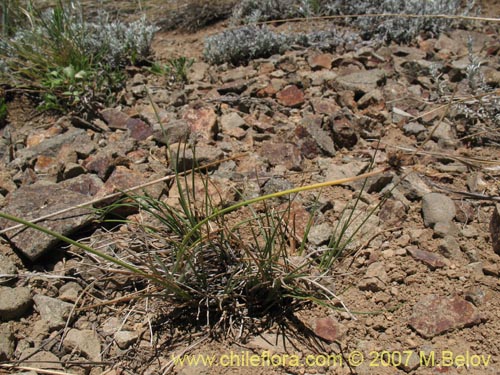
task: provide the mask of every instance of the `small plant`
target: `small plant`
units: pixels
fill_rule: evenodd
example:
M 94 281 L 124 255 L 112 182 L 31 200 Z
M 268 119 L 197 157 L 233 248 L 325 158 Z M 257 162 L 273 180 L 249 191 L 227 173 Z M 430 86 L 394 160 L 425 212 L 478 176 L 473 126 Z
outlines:
M 123 76 L 120 72 L 126 65 L 139 63 L 148 57 L 150 44 L 156 28 L 147 24 L 144 19 L 128 24 L 111 21 L 106 13 L 101 13 L 95 22 L 85 21 L 81 7 L 74 3 L 66 5 L 60 0 L 55 7 L 42 11 L 36 8 L 30 2 L 26 9 L 19 8 L 25 16 L 27 27 L 19 28 L 12 37 L 0 40 L 0 75 L 4 82 L 19 89 L 28 89 L 32 92 L 38 91 L 43 102 L 40 108 L 78 111 L 91 109 L 104 97 L 106 102 L 122 85 Z
M 173 59 L 169 59 L 166 64 L 153 63 L 151 67 L 148 70 L 153 73 L 158 75 L 162 75 L 166 77 L 169 81 L 176 82 L 187 82 L 187 75 L 189 68 L 194 64 L 194 59 L 189 59 L 183 56 Z

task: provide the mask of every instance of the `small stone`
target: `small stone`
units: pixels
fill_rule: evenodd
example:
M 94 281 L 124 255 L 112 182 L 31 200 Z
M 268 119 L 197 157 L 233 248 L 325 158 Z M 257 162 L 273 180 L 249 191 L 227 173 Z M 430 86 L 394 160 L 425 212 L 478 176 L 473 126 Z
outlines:
M 439 222 L 435 224 L 433 229 L 436 237 L 440 237 L 442 238 L 448 235 L 453 236 L 457 236 L 459 232 L 459 230 L 456 225 L 452 222 L 448 221 L 449 222 Z
M 131 117 L 117 108 L 106 108 L 100 112 L 100 114 L 109 127 L 112 129 L 127 130 L 127 120 Z
M 17 287 L 13 288 L 2 286 L 4 287 L 0 287 L 0 321 L 5 321 L 14 320 L 20 318 L 28 312 L 32 305 L 32 301 L 30 289 L 25 287 Z
M 403 129 L 406 135 L 412 135 L 416 136 L 426 131 L 426 127 L 418 123 L 414 122 L 409 122 L 403 126 Z
M 344 148 L 351 149 L 357 144 L 358 140 L 358 135 L 354 127 L 354 126 L 348 118 L 341 115 L 337 116 L 332 116 L 331 118 L 332 124 L 333 138 L 335 145 L 339 148 Z
M 462 257 L 462 253 L 458 241 L 452 236 L 445 236 L 440 242 L 438 249 L 439 252 L 449 259 L 459 259 Z
M 314 244 L 312 245 L 319 246 L 328 243 L 333 233 L 332 226 L 328 223 L 324 223 L 312 226 L 308 234 L 308 239 L 309 243 Z
M 139 335 L 137 332 L 129 331 L 119 331 L 114 334 L 114 339 L 117 344 L 119 348 L 123 350 L 126 349 L 139 339 Z
M 101 151 L 97 153 L 92 155 L 91 155 L 83 161 L 82 166 L 88 171 L 92 173 L 96 173 L 99 178 L 103 180 L 106 180 L 111 172 L 114 166 L 113 159 L 109 152 Z
M 367 93 L 373 90 L 382 85 L 385 81 L 386 77 L 386 73 L 382 70 L 376 69 L 371 69 L 373 70 L 368 70 L 356 72 L 340 76 L 336 78 L 336 82 L 340 89 L 363 93 Z
M 330 69 L 332 65 L 333 59 L 333 55 L 326 53 L 322 54 L 320 54 L 313 56 L 308 59 L 308 62 L 312 70 L 319 69 Z
M 335 319 L 331 317 L 326 317 L 324 318 L 319 318 L 314 321 L 314 333 L 319 337 L 327 341 L 332 342 L 341 339 L 344 334 L 344 329 L 342 325 Z
M 441 255 L 422 250 L 415 247 L 410 247 L 406 249 L 412 257 L 422 262 L 428 266 L 432 270 L 445 267 L 449 262 Z
M 66 350 L 70 352 L 74 350 L 81 352 L 84 356 L 90 360 L 99 362 L 102 360 L 101 351 L 101 343 L 99 337 L 95 331 L 91 330 L 86 330 L 70 329 L 66 335 L 63 341 L 63 345 Z
M 91 197 L 95 196 L 103 186 L 104 184 L 100 178 L 96 175 L 92 174 L 83 174 L 71 179 L 65 180 L 58 184 L 60 186 L 66 189 L 86 196 Z
M 404 222 L 407 216 L 408 207 L 401 202 L 402 201 L 392 199 L 388 199 L 382 206 L 378 215 L 381 221 L 386 225 L 390 227 L 399 225 Z
M 199 135 L 206 140 L 214 140 L 218 130 L 217 127 L 217 116 L 213 108 L 209 107 L 202 107 L 200 108 L 190 108 L 182 115 L 182 119 L 186 121 L 189 127 L 190 132 Z
M 39 174 L 46 174 L 53 175 L 57 174 L 57 173 L 59 169 L 59 163 L 57 158 L 49 156 L 41 155 L 37 158 L 37 160 L 34 167 L 35 172 Z
M 0 277 L 0 285 L 4 285 L 9 284 L 13 280 L 15 279 L 17 274 L 18 274 L 18 270 L 14 263 L 7 257 L 1 254 L 0 255 L 0 275 L 13 275 L 9 278 L 5 277 Z
M 220 117 L 219 121 L 223 132 L 227 130 L 238 128 L 248 128 L 248 126 L 243 118 L 238 114 L 234 112 L 231 112 Z
M 432 191 L 429 187 L 418 174 L 414 173 L 409 173 L 399 185 L 403 192 L 406 198 L 411 201 L 418 200 L 422 199 L 423 196 L 432 192 Z
M 493 250 L 496 254 L 500 255 L 500 204 L 497 204 L 494 208 L 492 216 L 490 221 L 489 228 L 492 241 L 492 244 Z
M 157 143 L 164 145 L 171 145 L 177 143 L 181 143 L 186 142 L 190 134 L 190 128 L 187 122 L 183 120 L 176 120 L 163 125 L 157 124 L 156 123 L 154 127 L 153 138 Z
M 385 270 L 384 264 L 381 262 L 374 262 L 368 266 L 364 277 L 358 284 L 359 289 L 368 291 L 377 292 L 385 289 L 388 280 L 388 276 Z
M 7 361 L 12 360 L 15 347 L 15 338 L 12 332 L 10 324 L 0 324 L 0 361 Z
M 59 299 L 66 302 L 75 303 L 81 294 L 81 293 L 83 289 L 78 283 L 74 282 L 69 282 L 65 284 L 59 289 Z
M 288 170 L 301 171 L 301 163 L 302 159 L 300 151 L 294 144 L 288 143 L 283 143 L 263 142 L 261 153 L 262 157 L 268 160 L 269 164 L 273 166 L 284 165 Z
M 73 306 L 72 304 L 62 301 L 58 299 L 38 294 L 34 296 L 33 300 L 34 300 L 36 309 L 39 313 L 41 318 L 42 319 L 47 322 L 48 328 L 52 330 L 55 329 L 59 329 L 64 327 L 66 323 Z
M 213 163 L 214 162 L 223 158 L 224 154 L 219 148 L 212 146 L 199 144 L 194 151 L 190 148 L 184 148 L 183 144 L 178 151 L 177 145 L 172 145 L 171 150 L 172 163 L 176 163 L 176 168 L 178 172 L 181 172 L 192 168 L 196 166 L 201 166 Z M 216 169 L 218 166 L 212 166 L 211 169 Z
M 487 294 L 483 288 L 479 286 L 471 286 L 465 293 L 465 299 L 470 302 L 474 304 L 477 308 L 478 307 L 482 305 L 487 301 L 489 296 Z
M 432 226 L 439 222 L 448 222 L 453 220 L 456 214 L 456 210 L 455 205 L 452 199 L 447 196 L 443 194 L 437 193 L 429 193 L 424 196 L 422 200 L 422 213 L 425 226 Z
M 332 115 L 340 111 L 342 109 L 341 108 L 334 99 L 321 99 L 315 98 L 310 100 L 311 103 L 315 113 L 318 114 Z
M 442 297 L 437 295 L 432 294 L 422 298 L 413 308 L 413 312 L 409 324 L 413 328 L 421 335 L 425 338 L 431 338 L 449 331 L 479 324 L 481 321 L 481 317 L 474 306 L 459 296 L 455 296 L 451 298 Z
M 21 366 L 31 367 L 35 367 L 38 369 L 49 369 L 62 370 L 63 368 L 59 358 L 54 354 L 48 351 L 36 349 L 37 348 L 29 348 L 24 350 L 20 358 Z M 27 362 L 23 362 L 24 359 Z M 47 373 L 51 373 L 50 371 Z
M 146 139 L 153 134 L 153 130 L 151 126 L 143 121 L 139 119 L 135 118 L 131 118 L 126 121 L 126 126 L 130 133 L 130 137 L 137 140 L 141 141 Z
M 81 175 L 85 174 L 85 169 L 82 165 L 75 163 L 66 163 L 64 166 L 63 179 L 65 180 L 74 178 Z
M 284 106 L 289 107 L 300 107 L 305 101 L 304 95 L 303 91 L 298 88 L 297 86 L 293 85 L 289 85 L 279 92 L 277 93 L 276 97 L 279 103 Z

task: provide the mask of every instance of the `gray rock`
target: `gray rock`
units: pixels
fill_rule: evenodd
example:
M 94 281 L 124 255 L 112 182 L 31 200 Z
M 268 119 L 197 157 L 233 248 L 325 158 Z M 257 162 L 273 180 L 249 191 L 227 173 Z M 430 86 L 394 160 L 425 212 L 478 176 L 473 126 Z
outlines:
M 382 70 L 378 69 L 373 69 L 371 70 L 361 71 L 337 77 L 335 80 L 340 89 L 346 90 L 350 90 L 356 92 L 367 93 L 374 90 L 385 82 L 386 72 Z
M 63 341 L 63 345 L 66 350 L 70 352 L 74 350 L 81 352 L 81 354 L 90 360 L 100 362 L 102 358 L 101 353 L 101 343 L 99 337 L 95 331 L 91 330 L 86 330 L 70 329 L 67 334 Z
M 41 369 L 51 369 L 62 370 L 63 368 L 59 358 L 54 354 L 48 351 L 40 350 L 36 348 L 29 348 L 24 350 L 20 359 L 22 361 L 26 358 L 26 362 L 21 362 L 21 366 L 31 367 L 35 367 Z
M 409 122 L 403 126 L 403 129 L 406 135 L 415 135 L 415 136 L 426 131 L 426 127 L 418 123 L 414 122 Z
M 454 237 L 450 236 L 445 236 L 440 242 L 438 246 L 438 251 L 442 254 L 447 258 L 452 259 L 460 259 L 462 255 L 462 254 L 459 243 L 458 242 Z
M 114 339 L 117 344 L 119 348 L 123 350 L 128 348 L 131 345 L 138 340 L 139 336 L 139 333 L 132 331 L 119 331 L 114 334 Z
M 86 135 L 84 130 L 80 129 L 74 129 L 67 132 L 47 139 L 36 145 L 32 147 L 20 150 L 16 153 L 16 157 L 17 163 L 23 165 L 34 158 L 40 155 L 49 156 L 55 157 L 63 145 L 73 143 L 77 138 L 77 137 Z
M 424 196 L 422 200 L 422 213 L 425 226 L 432 226 L 440 222 L 448 222 L 453 220 L 456 214 L 456 208 L 454 203 L 452 199 L 447 196 L 443 194 L 437 193 L 429 193 Z
M 315 117 L 309 117 L 311 118 L 306 117 L 302 123 L 307 132 L 316 143 L 323 152 L 328 156 L 335 156 L 336 152 L 334 143 L 331 135 L 325 130 L 321 127 L 321 121 L 315 121 Z
M 5 256 L 1 254 L 0 255 L 0 275 L 17 275 L 18 273 L 17 267 L 15 265 L 10 259 Z M 9 284 L 14 278 L 15 280 L 15 276 L 11 276 L 13 277 L 0 277 L 0 285 L 4 285 Z
M 11 359 L 14 352 L 15 346 L 15 339 L 13 334 L 11 328 L 10 324 L 0 324 L 0 361 L 7 361 Z
M 435 224 L 433 228 L 434 232 L 435 235 L 442 238 L 446 236 L 456 236 L 459 234 L 459 230 L 455 223 L 450 221 L 446 221 L 448 222 L 439 222 Z
M 238 128 L 243 128 L 248 127 L 245 121 L 240 115 L 235 112 L 230 112 L 232 113 L 225 114 L 220 117 L 219 121 L 223 132 L 227 130 Z
M 385 289 L 388 281 L 388 276 L 385 270 L 384 264 L 381 262 L 373 262 L 367 269 L 364 277 L 358 284 L 359 290 L 368 290 L 374 292 L 380 291 Z
M 38 294 L 33 297 L 35 304 L 35 309 L 39 312 L 41 319 L 47 322 L 48 328 L 52 330 L 55 329 L 59 329 L 64 327 L 72 309 L 73 305 L 55 298 L 48 297 L 43 295 Z
M 432 191 L 419 175 L 415 173 L 411 173 L 406 176 L 406 178 L 400 183 L 399 187 L 403 192 L 406 198 L 410 200 L 417 200 L 421 199 L 425 195 L 431 193 Z
M 201 166 L 212 163 L 223 158 L 224 154 L 219 148 L 212 146 L 199 144 L 194 151 L 190 148 L 185 148 L 182 144 L 179 149 L 176 144 L 171 147 L 171 155 L 172 159 L 177 165 L 177 171 L 181 172 L 192 168 L 196 166 Z M 211 169 L 217 169 L 217 165 L 211 167 Z
M 62 301 L 75 303 L 81 293 L 83 289 L 78 283 L 74 282 L 69 282 L 65 284 L 59 289 L 59 297 Z
M 308 239 L 309 243 L 314 244 L 312 245 L 319 246 L 325 244 L 329 241 L 331 237 L 333 232 L 332 227 L 329 223 L 324 223 L 312 226 L 308 234 Z
M 89 197 L 64 188 L 57 184 L 50 184 L 42 182 L 38 182 L 32 185 L 22 187 L 8 196 L 6 205 L 3 210 L 12 215 L 26 220 L 30 220 L 87 202 Z M 57 244 L 59 240 L 53 237 L 33 229 L 22 229 L 8 232 L 7 235 L 12 243 L 28 258 L 33 261 Z M 90 223 L 93 217 L 90 209 L 79 208 L 66 213 L 57 215 L 49 219 L 38 222 L 38 225 L 63 235 L 69 236 L 80 228 Z M 14 224 L 10 221 L 0 218 L 0 228 L 6 228 Z
M 287 169 L 297 171 L 301 170 L 301 163 L 302 159 L 300 151 L 294 144 L 288 143 L 284 143 L 264 142 L 262 146 L 261 153 L 262 157 L 268 160 L 269 164 L 273 166 L 277 166 L 281 165 L 286 167 Z
M 17 319 L 21 317 L 31 308 L 32 304 L 32 300 L 30 290 L 29 288 L 23 287 L 9 288 L 11 287 L 0 287 L 0 321 L 7 321 Z
M 176 120 L 163 125 L 157 124 L 154 125 L 153 139 L 159 144 L 171 145 L 171 144 L 184 142 L 189 138 L 190 130 L 187 122 L 183 120 Z

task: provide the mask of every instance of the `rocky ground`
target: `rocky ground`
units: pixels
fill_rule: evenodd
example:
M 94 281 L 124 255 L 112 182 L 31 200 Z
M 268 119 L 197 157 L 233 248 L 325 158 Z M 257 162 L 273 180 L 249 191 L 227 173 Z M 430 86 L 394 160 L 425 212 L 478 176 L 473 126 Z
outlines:
M 0 364 L 0 371 L 12 373 L 130 374 L 193 373 L 390 374 L 497 374 L 500 370 L 500 238 L 499 174 L 498 125 L 480 134 L 448 104 L 453 99 L 467 97 L 471 105 L 478 105 L 467 85 L 468 37 L 472 37 L 473 52 L 481 59 L 484 78 L 492 88 L 500 88 L 500 45 L 498 24 L 456 29 L 435 38 L 422 38 L 412 46 L 387 45 L 373 46 L 367 41 L 328 52 L 301 49 L 254 61 L 243 67 L 209 66 L 200 57 L 203 36 L 225 26 L 220 24 L 198 33 L 163 32 L 157 35 L 154 48 L 159 59 L 182 53 L 196 58 L 185 85 L 169 85 L 165 79 L 142 71 L 132 72 L 120 106 L 101 110 L 100 119 L 89 121 L 73 116 L 60 117 L 37 113 L 28 98 L 20 97 L 9 103 L 9 119 L 1 134 L 0 203 L 3 211 L 30 220 L 73 207 L 39 223 L 43 226 L 85 242 L 110 254 L 124 254 L 138 243 L 132 226 L 124 225 L 117 229 L 96 224 L 95 212 L 87 207 L 73 208 L 98 199 L 97 208 L 118 198 L 105 196 L 154 180 L 168 179 L 145 188 L 154 197 L 175 202 L 176 188 L 171 184 L 172 166 L 168 161 L 161 121 L 169 144 L 196 144 L 196 155 L 200 165 L 235 158 L 215 164 L 209 174 L 223 205 L 237 201 L 235 189 L 251 194 L 263 194 L 301 185 L 348 177 L 366 172 L 372 160 L 375 168 L 387 171 L 368 181 L 356 211 L 363 220 L 370 208 L 388 194 L 389 200 L 369 218 L 354 238 L 351 255 L 337 262 L 331 286 L 347 310 L 308 306 L 295 315 L 304 330 L 274 327 L 241 342 L 208 339 L 202 334 L 162 320 L 165 302 L 154 299 L 133 299 L 146 285 L 130 280 L 99 259 L 33 230 L 9 230 L 0 245 L 0 361 L 19 366 L 15 369 Z M 238 367 L 183 366 L 171 364 L 171 355 L 231 353 L 286 353 L 301 356 L 318 353 L 343 354 L 343 365 L 296 366 Z M 361 190 L 362 182 L 322 189 L 319 214 L 309 234 L 308 243 L 319 248 L 329 240 L 335 223 Z M 315 191 L 299 195 L 292 204 L 298 227 L 304 227 Z M 438 86 L 430 63 L 442 64 L 440 82 L 455 93 L 438 95 Z M 179 165 L 193 165 L 192 152 L 179 155 Z M 365 359 L 357 363 L 350 357 L 357 351 Z M 7 228 L 13 223 L 0 221 L 0 227 Z M 434 353 L 435 363 L 426 360 Z

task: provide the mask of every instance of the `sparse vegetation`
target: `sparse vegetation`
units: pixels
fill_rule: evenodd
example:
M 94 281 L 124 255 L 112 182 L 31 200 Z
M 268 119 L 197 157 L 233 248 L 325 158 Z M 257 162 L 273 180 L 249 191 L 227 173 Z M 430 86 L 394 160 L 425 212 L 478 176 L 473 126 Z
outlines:
M 28 8 L 20 10 L 25 14 L 27 27 L 18 28 L 11 38 L 7 38 L 0 43 L 0 60 L 3 67 L 1 74 L 4 82 L 14 87 L 40 92 L 41 108 L 48 109 L 68 110 L 79 112 L 90 109 L 99 102 L 110 102 L 115 92 L 121 87 L 123 75 L 119 72 L 128 64 L 137 64 L 148 57 L 150 44 L 156 28 L 148 25 L 144 19 L 127 24 L 117 21 L 112 21 L 107 14 L 101 13 L 95 21 L 86 21 L 81 8 L 76 4 L 66 5 L 60 0 L 55 7 L 42 11 L 29 4 Z
M 152 65 L 148 70 L 152 73 L 165 76 L 169 81 L 174 82 L 187 82 L 187 75 L 189 68 L 194 64 L 194 59 L 190 59 L 183 56 L 181 57 L 168 60 L 166 64 L 154 63 Z

